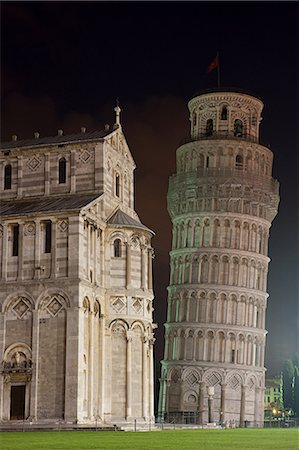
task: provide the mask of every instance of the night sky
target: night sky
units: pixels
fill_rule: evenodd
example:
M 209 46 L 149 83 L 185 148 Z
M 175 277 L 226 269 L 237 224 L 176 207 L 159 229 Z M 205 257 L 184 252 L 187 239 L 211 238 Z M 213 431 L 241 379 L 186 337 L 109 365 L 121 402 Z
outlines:
M 156 2 L 150 3 L 128 2 L 1 2 L 1 87 L 2 93 L 1 140 L 10 140 L 12 134 L 17 134 L 19 139 L 30 138 L 36 130 L 43 136 L 57 135 L 57 128 L 62 128 L 65 134 L 80 131 L 80 126 L 86 126 L 89 131 L 102 129 L 106 123 L 113 124 L 115 100 L 118 96 L 122 110 L 121 118 L 124 132 L 136 163 L 136 209 L 143 223 L 156 232 L 153 242 L 156 256 L 154 262 L 155 306 L 155 321 L 160 325 L 156 333 L 156 358 L 162 358 L 169 272 L 168 254 L 171 244 L 171 222 L 167 212 L 166 199 L 169 177 L 175 170 L 175 152 L 181 139 L 189 135 L 188 100 L 199 90 L 216 87 L 216 71 L 207 75 L 207 67 L 219 50 L 220 54 L 221 85 L 247 89 L 261 97 L 265 105 L 261 127 L 261 144 L 270 145 L 274 155 L 274 175 L 281 183 L 279 212 L 272 226 L 269 246 L 270 262 L 268 289 L 270 295 L 267 312 L 267 336 L 266 366 L 270 375 L 280 372 L 284 360 L 298 350 L 299 311 L 298 240 L 298 139 L 298 2 L 189 2 Z

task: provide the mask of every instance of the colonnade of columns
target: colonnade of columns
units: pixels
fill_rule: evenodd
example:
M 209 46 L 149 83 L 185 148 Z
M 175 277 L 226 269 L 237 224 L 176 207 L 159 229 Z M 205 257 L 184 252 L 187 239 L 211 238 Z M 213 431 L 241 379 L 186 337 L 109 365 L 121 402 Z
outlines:
M 262 401 L 263 389 L 259 386 L 250 386 L 242 381 L 235 389 L 230 386 L 229 378 L 235 375 L 226 374 L 226 380 L 211 386 L 207 379 L 199 380 L 192 387 L 192 393 L 197 392 L 197 406 L 196 408 L 198 424 L 204 424 L 210 422 L 215 422 L 223 425 L 234 416 L 233 420 L 236 426 L 245 426 L 245 420 L 254 421 L 257 426 L 261 426 L 260 402 Z M 190 388 L 186 386 L 183 388 L 184 381 L 180 378 L 175 381 L 175 385 L 179 383 L 181 392 L 179 404 L 172 405 L 170 392 L 173 388 L 173 381 L 166 376 L 161 378 L 160 377 L 161 393 L 158 406 L 158 417 L 164 418 L 165 414 L 171 416 L 172 412 L 176 413 L 188 410 L 184 404 L 184 393 L 190 392 Z M 233 415 L 229 404 L 232 390 L 235 391 L 234 408 Z M 247 404 L 249 399 L 254 401 L 254 406 L 253 410 L 248 411 Z M 220 387 L 220 399 L 216 393 L 216 389 Z M 183 418 L 177 417 L 178 421 Z
M 167 318 L 168 322 L 181 322 L 221 324 L 239 325 L 249 327 L 254 327 L 263 329 L 265 325 L 265 299 L 256 299 L 243 295 L 230 294 L 229 297 L 226 293 L 217 294 L 213 292 L 206 294 L 205 292 L 193 293 L 193 295 L 173 297 L 169 299 L 168 317 Z
M 239 333 L 237 335 L 234 331 L 220 330 L 214 331 L 206 329 L 206 330 L 173 330 L 166 334 L 165 341 L 164 359 L 171 361 L 179 360 L 184 361 L 201 361 L 214 362 L 263 367 L 264 361 L 264 346 L 265 344 L 263 335 Z
M 180 220 L 174 224 L 173 229 L 172 249 L 211 247 L 238 249 L 267 255 L 268 249 L 268 245 L 269 229 L 263 224 L 258 224 L 251 220 L 244 220 L 225 218 L 221 217 L 211 218 L 206 217 L 201 219 L 196 218 Z

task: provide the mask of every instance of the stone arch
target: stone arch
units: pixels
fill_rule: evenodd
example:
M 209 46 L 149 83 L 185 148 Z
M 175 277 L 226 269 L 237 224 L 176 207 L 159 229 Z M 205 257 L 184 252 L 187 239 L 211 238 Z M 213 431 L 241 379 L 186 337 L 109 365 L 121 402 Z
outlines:
M 220 243 L 220 232 L 221 228 L 220 227 L 220 223 L 219 219 L 214 219 L 213 225 L 213 229 L 212 246 L 215 247 L 219 247 Z
M 254 388 L 258 386 L 259 382 L 258 378 L 255 374 L 251 372 L 251 373 L 246 374 L 245 379 L 245 384 L 249 389 L 250 390 L 254 390 Z
M 118 238 L 124 242 L 127 242 L 128 238 L 126 234 L 126 233 L 123 232 L 118 230 L 114 230 L 110 232 L 107 237 L 107 241 L 111 243 L 116 239 Z
M 27 344 L 23 342 L 15 342 L 7 347 L 4 352 L 3 356 L 3 360 L 6 362 L 13 362 L 13 359 L 16 352 L 18 352 L 24 355 L 25 357 L 25 361 L 31 361 L 32 355 L 32 351 L 28 344 Z
M 50 288 L 46 290 L 48 291 L 42 293 L 38 298 L 36 304 L 37 305 L 37 309 L 41 309 L 43 308 L 45 303 L 49 297 L 52 297 L 56 295 L 59 296 L 59 301 L 63 301 L 63 306 L 65 309 L 70 307 L 71 305 L 70 299 L 68 294 L 63 290 L 58 288 Z
M 58 316 L 69 307 L 69 303 L 67 298 L 64 297 L 61 292 L 57 291 L 53 291 L 52 293 L 49 292 L 40 299 L 38 303 L 38 310 L 43 311 L 52 317 L 54 317 Z
M 218 284 L 219 268 L 219 259 L 218 255 L 212 255 L 210 262 L 210 282 L 213 284 Z
M 241 387 L 244 383 L 244 377 L 241 373 L 234 370 L 229 370 L 226 375 L 226 379 L 225 381 L 228 387 L 229 388 L 233 390 L 241 390 Z
M 214 362 L 214 352 L 215 338 L 215 334 L 213 330 L 207 330 L 205 334 L 206 346 L 206 361 L 212 362 L 213 360 Z
M 3 312 L 7 312 L 11 309 L 16 306 L 20 299 L 24 299 L 24 301 L 28 306 L 31 310 L 35 309 L 35 302 L 33 297 L 26 291 L 19 291 L 11 294 L 7 296 L 2 305 L 2 310 Z M 0 307 L 1 309 L 1 305 L 0 303 Z
M 99 299 L 95 299 L 93 305 L 93 310 L 94 314 L 100 318 L 102 313 L 101 308 L 101 303 Z
M 199 300 L 199 310 L 198 314 L 199 318 L 199 322 L 205 322 L 206 320 L 206 310 L 207 302 L 206 295 L 205 291 L 201 291 L 198 296 Z
M 233 256 L 231 262 L 231 283 L 233 286 L 237 286 L 238 285 L 239 271 L 239 258 L 235 256 Z
M 169 381 L 171 381 L 177 383 L 181 378 L 181 372 L 180 368 L 176 367 L 171 367 L 168 372 L 167 375 L 168 382 Z
M 205 218 L 203 222 L 202 240 L 202 246 L 204 247 L 208 247 L 210 243 L 210 235 L 211 229 L 210 220 L 209 218 Z
M 205 371 L 202 378 L 203 380 L 207 385 L 208 386 L 214 387 L 217 385 L 221 385 L 223 382 L 223 375 L 221 371 L 216 369 L 209 369 Z
M 223 223 L 223 229 L 222 242 L 222 246 L 226 248 L 229 248 L 230 246 L 231 236 L 231 232 L 230 223 L 229 219 L 225 219 Z
M 217 314 L 216 319 L 217 323 L 221 323 L 224 324 L 226 323 L 226 319 L 227 301 L 227 295 L 225 292 L 221 292 L 218 294 L 217 305 Z
M 227 285 L 229 281 L 229 259 L 228 255 L 223 255 L 221 256 L 220 273 L 220 284 L 225 285 Z
M 220 363 L 224 363 L 225 361 L 225 334 L 223 330 L 218 330 L 216 333 L 216 339 L 215 352 L 215 356 L 214 360 L 220 362 Z
M 195 222 L 194 231 L 194 238 L 193 236 L 194 247 L 199 248 L 201 245 L 201 227 L 200 220 L 197 219 Z
M 200 268 L 200 282 L 203 283 L 208 283 L 209 265 L 208 255 L 203 255 L 201 259 Z
M 145 331 L 145 328 L 143 323 L 139 320 L 135 320 L 131 325 L 130 330 L 132 330 L 133 332 L 134 329 L 139 327 L 144 335 Z
M 188 383 L 191 386 L 201 381 L 202 374 L 201 373 L 197 368 L 193 368 L 187 367 L 188 368 L 184 368 L 182 374 L 182 380 L 184 381 L 188 381 L 189 378 L 191 378 Z
M 89 300 L 88 296 L 84 296 L 82 303 L 82 306 L 85 311 L 90 312 L 91 308 L 90 300 Z

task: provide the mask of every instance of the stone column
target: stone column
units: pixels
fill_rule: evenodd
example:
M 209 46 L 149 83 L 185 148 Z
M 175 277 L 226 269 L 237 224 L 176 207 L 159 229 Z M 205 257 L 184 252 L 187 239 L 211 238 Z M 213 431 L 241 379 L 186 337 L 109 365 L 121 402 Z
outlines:
M 2 251 L 2 277 L 3 281 L 6 281 L 7 277 L 7 270 L 8 250 L 8 226 L 5 224 L 3 224 L 3 232 Z
M 52 219 L 51 228 L 52 237 L 51 242 L 51 278 L 56 278 L 56 233 L 57 223 L 56 218 L 54 219 Z
M 245 413 L 246 394 L 246 387 L 247 386 L 243 385 L 241 387 L 241 394 L 240 411 L 240 427 L 244 427 Z
M 70 185 L 71 183 L 70 191 L 71 193 L 75 193 L 76 191 L 76 152 L 75 150 L 71 150 L 70 161 Z
M 206 387 L 205 382 L 200 382 L 199 385 L 198 407 L 198 421 L 200 425 L 203 425 L 204 413 L 204 399 L 205 391 Z
M 90 249 L 91 244 L 90 239 L 90 225 L 88 221 L 85 222 L 85 227 L 86 245 L 86 250 L 87 248 L 86 255 L 86 279 L 89 280 L 90 280 L 89 272 L 90 268 L 90 253 L 91 247 Z
M 33 310 L 32 313 L 32 363 L 33 361 L 32 370 L 31 388 L 30 403 L 30 415 L 31 419 L 36 420 L 38 419 L 38 414 L 37 410 L 38 402 L 38 392 L 39 370 L 39 310 Z
M 141 287 L 143 290 L 146 289 L 146 253 L 145 255 L 146 250 L 146 246 L 142 246 L 141 249 Z
M 261 389 L 260 387 L 256 387 L 255 392 L 254 413 L 254 416 L 255 426 L 261 426 L 261 424 L 256 422 L 259 422 L 261 418 L 260 417 L 260 413 L 259 415 L 260 409 L 259 407 L 261 394 Z
M 22 279 L 23 270 L 23 266 L 24 240 L 24 224 L 21 222 L 19 222 L 19 242 L 18 261 L 18 276 L 17 274 L 18 281 L 21 281 Z
M 34 272 L 34 277 L 35 279 L 39 279 L 40 277 L 40 269 L 38 270 L 36 269 L 40 267 L 40 253 L 41 255 L 40 248 L 40 244 L 41 246 L 40 240 L 41 234 L 40 236 L 41 231 L 41 227 L 40 220 L 35 220 L 35 240 L 34 257 L 35 261 L 34 262 L 35 271 Z
M 23 157 L 21 156 L 17 156 L 18 165 L 17 168 L 17 176 L 18 180 L 17 189 L 17 197 L 20 198 L 22 197 L 22 187 L 23 169 Z
M 44 158 L 44 189 L 45 195 L 49 195 L 50 193 L 50 161 L 49 159 L 50 155 L 49 153 L 45 153 Z
M 132 416 L 132 336 L 130 332 L 128 330 L 127 335 L 127 351 L 126 360 L 127 358 L 126 364 L 127 382 L 126 403 L 126 419 L 129 420 Z
M 78 385 L 78 357 L 79 335 L 79 308 L 76 307 L 66 309 L 66 349 L 65 372 L 65 393 L 68 395 L 65 395 L 65 422 L 74 422 L 78 417 L 79 386 Z
M 214 388 L 215 387 L 212 386 L 208 387 L 208 423 L 212 423 L 214 422 L 213 411 L 213 407 L 214 399 L 213 401 L 214 392 Z
M 154 345 L 155 340 L 153 337 L 149 342 L 149 414 L 150 418 L 154 418 L 154 368 L 153 347 Z
M 94 362 L 94 322 L 95 318 L 94 317 L 93 310 L 92 308 L 92 312 L 88 312 L 89 318 L 89 334 L 90 338 L 89 357 L 89 366 L 88 370 L 89 376 L 89 387 L 88 392 L 89 396 L 88 401 L 88 411 L 89 419 L 93 420 L 94 416 Z
M 131 286 L 131 247 L 129 243 L 127 243 L 126 248 L 126 287 L 128 290 Z
M 96 227 L 94 229 L 93 249 L 94 263 L 93 278 L 93 282 L 96 283 L 97 283 L 97 235 L 98 231 Z
M 142 377 L 143 377 L 142 384 L 143 389 L 142 390 L 142 414 L 145 420 L 146 420 L 149 414 L 149 407 L 148 409 L 149 403 L 148 401 L 149 399 L 148 387 L 149 383 L 149 367 L 148 360 L 149 356 L 148 351 L 149 353 L 148 344 L 148 338 L 144 336 L 143 340 L 142 355 L 143 360 Z
M 225 414 L 226 390 L 226 384 L 222 384 L 221 387 L 221 394 L 220 411 L 220 424 L 222 425 L 224 424 L 226 419 L 225 418 Z
M 165 411 L 166 393 L 166 387 L 167 379 L 165 378 L 160 378 L 159 380 L 161 388 L 160 389 L 159 403 L 158 410 L 158 416 L 162 422 L 163 420 L 164 422 Z
M 101 348 L 100 352 L 101 352 L 100 356 L 101 360 L 100 369 L 100 375 L 99 379 L 100 385 L 100 397 L 99 401 L 100 405 L 100 416 L 102 421 L 104 421 L 105 417 L 104 418 L 105 410 L 105 358 L 106 352 L 105 331 L 105 318 L 103 314 L 100 317 L 100 322 L 101 344 Z
M 4 312 L 0 312 L 0 351 L 3 355 L 5 348 L 5 332 L 6 328 L 5 321 L 5 314 Z M 0 422 L 3 418 L 3 414 L 4 398 L 4 376 L 0 376 Z
M 153 283 L 152 264 L 152 260 L 154 256 L 153 253 L 153 249 L 149 249 L 148 252 L 148 289 L 151 290 L 153 289 Z

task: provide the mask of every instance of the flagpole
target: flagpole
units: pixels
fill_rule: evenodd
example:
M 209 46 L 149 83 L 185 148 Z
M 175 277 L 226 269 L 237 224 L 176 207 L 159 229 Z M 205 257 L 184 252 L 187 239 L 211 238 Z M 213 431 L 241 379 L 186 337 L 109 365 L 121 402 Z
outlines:
M 217 66 L 217 76 L 218 88 L 220 88 L 220 63 L 219 52 L 217 52 L 218 65 Z

